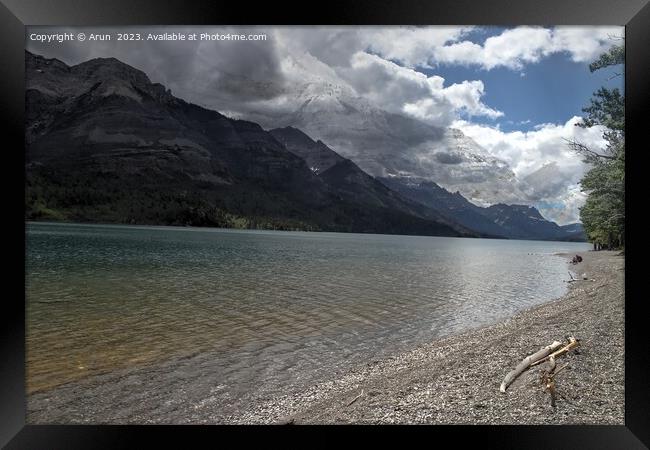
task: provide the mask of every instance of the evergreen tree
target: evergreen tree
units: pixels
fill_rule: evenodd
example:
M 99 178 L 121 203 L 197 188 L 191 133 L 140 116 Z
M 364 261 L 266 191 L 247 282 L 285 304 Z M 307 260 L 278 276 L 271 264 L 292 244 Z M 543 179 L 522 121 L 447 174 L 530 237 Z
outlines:
M 578 126 L 587 127 L 598 125 L 604 126 L 607 130 L 602 134 L 607 146 L 602 150 L 596 150 L 576 141 L 569 141 L 571 148 L 583 156 L 585 162 L 592 166 L 581 181 L 581 189 L 588 194 L 585 204 L 580 210 L 580 217 L 589 240 L 600 246 L 611 248 L 623 247 L 625 242 L 625 133 L 624 94 L 617 88 L 610 89 L 603 87 L 594 93 L 589 106 L 582 109 L 586 115 Z M 615 45 L 606 53 L 601 56 L 589 66 L 592 72 L 606 67 L 624 64 L 624 45 Z

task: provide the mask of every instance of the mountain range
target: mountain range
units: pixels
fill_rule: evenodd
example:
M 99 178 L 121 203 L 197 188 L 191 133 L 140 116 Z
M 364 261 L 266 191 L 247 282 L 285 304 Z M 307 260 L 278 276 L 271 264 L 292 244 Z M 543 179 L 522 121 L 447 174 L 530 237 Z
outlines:
M 487 236 L 495 236 L 519 239 L 558 240 L 585 241 L 582 225 L 578 223 L 567 225 L 562 227 L 551 221 L 544 219 L 537 209 L 531 206 L 521 205 L 508 205 L 501 203 L 485 207 L 476 206 L 463 197 L 458 191 L 452 193 L 432 182 L 402 177 L 379 178 L 384 184 L 405 197 L 421 203 L 435 210 L 468 228 Z
M 251 118 L 270 128 L 289 126 L 299 128 L 313 138 L 324 142 L 342 156 L 353 160 L 365 171 L 375 177 L 401 177 L 431 181 L 454 192 L 458 191 L 470 201 L 484 206 L 500 202 L 512 203 L 527 197 L 526 192 L 529 188 L 525 180 L 520 180 L 505 161 L 495 157 L 459 129 L 434 126 L 411 117 L 390 112 L 357 95 L 348 87 L 321 80 L 310 80 L 297 90 L 291 103 L 299 105 L 294 111 L 276 116 L 265 114 L 248 114 Z
M 341 117 L 329 112 L 317 113 L 318 101 L 310 102 L 286 125 L 267 130 L 253 121 L 237 120 L 177 98 L 161 84 L 151 82 L 146 74 L 114 58 L 97 58 L 73 66 L 26 52 L 26 218 L 32 220 L 55 220 L 334 231 L 531 239 L 577 239 L 581 232 L 579 226 L 561 227 L 544 219 L 534 207 L 498 204 L 487 207 L 474 205 L 459 192 L 451 193 L 434 182 L 435 176 L 464 186 L 468 176 L 474 177 L 473 189 L 481 193 L 481 183 L 489 183 L 491 191 L 505 190 L 512 175 L 507 166 L 474 148 L 474 142 L 452 130 L 437 130 L 396 115 L 351 106 Z M 441 144 L 435 154 L 441 165 L 457 165 L 460 172 L 436 171 L 436 164 L 418 165 L 418 170 L 398 172 L 389 164 L 396 156 L 381 152 L 383 139 L 404 139 L 404 129 L 414 128 L 409 146 L 425 135 Z M 367 140 L 359 158 L 332 149 L 326 130 L 327 120 L 345 121 L 345 114 L 365 115 Z M 496 185 L 491 176 L 479 181 L 485 167 L 503 172 Z M 348 143 L 358 140 L 365 128 L 351 129 Z M 455 152 L 445 151 L 449 140 L 455 142 Z M 339 144 L 347 137 L 338 135 L 331 140 Z M 458 152 L 460 141 L 469 148 Z M 390 127 L 401 130 L 391 136 Z M 376 134 L 378 123 L 384 132 Z M 370 149 L 377 148 L 374 160 Z M 407 154 L 402 164 L 409 164 Z

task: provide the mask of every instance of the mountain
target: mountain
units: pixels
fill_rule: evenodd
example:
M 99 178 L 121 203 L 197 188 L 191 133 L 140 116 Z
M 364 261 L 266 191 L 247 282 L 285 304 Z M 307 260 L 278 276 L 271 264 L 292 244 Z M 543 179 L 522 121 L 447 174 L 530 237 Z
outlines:
M 568 224 L 560 227 L 566 232 L 571 233 L 584 233 L 584 228 L 582 224 L 580 223 L 571 223 L 573 224 Z
M 365 172 L 372 175 L 392 190 L 439 213 L 448 220 L 487 236 L 527 239 L 551 239 L 568 240 L 579 239 L 579 235 L 560 229 L 557 224 L 543 219 L 537 210 L 518 205 L 523 200 L 530 198 L 529 181 L 536 181 L 533 176 L 520 181 L 506 162 L 490 155 L 488 151 L 458 129 L 432 126 L 414 118 L 389 112 L 359 96 L 349 87 L 324 80 L 311 79 L 295 91 L 293 102 L 299 105 L 294 111 L 278 116 L 258 116 L 263 123 L 287 128 L 298 127 L 342 156 L 355 162 Z M 545 179 L 549 190 L 555 188 L 552 165 L 537 174 Z
M 481 208 L 471 203 L 458 192 L 452 193 L 432 182 L 414 180 L 404 177 L 386 177 L 379 179 L 389 188 L 401 194 L 405 197 L 434 209 L 450 219 L 468 228 L 487 236 L 498 237 L 508 237 L 507 231 L 484 215 Z
M 574 223 L 572 224 L 568 224 L 561 227 L 566 234 L 567 232 L 567 240 L 576 241 L 582 242 L 587 241 L 586 234 L 583 225 L 580 223 Z
M 436 210 L 451 221 L 457 222 L 469 229 L 475 230 L 485 236 L 502 237 L 516 239 L 555 240 L 585 241 L 580 224 L 574 224 L 561 227 L 555 223 L 544 219 L 536 208 L 523 205 L 514 205 L 498 204 L 487 207 L 480 207 L 471 203 L 458 192 L 452 193 L 432 182 L 402 177 L 379 178 L 386 186 L 406 197 Z
M 268 131 L 291 152 L 305 160 L 310 169 L 317 174 L 319 174 L 345 159 L 325 145 L 321 140 L 315 141 L 301 131 L 293 127 L 285 127 Z
M 369 175 L 351 160 L 341 157 L 321 141 L 315 141 L 301 131 L 293 127 L 269 130 L 271 134 L 291 152 L 303 158 L 314 173 L 336 192 L 341 200 L 350 202 L 357 201 L 370 206 L 385 208 L 428 219 L 443 223 L 457 230 L 462 234 L 470 236 L 480 234 L 439 213 L 436 209 L 408 199 L 388 187 L 379 180 Z
M 435 220 L 435 213 L 392 192 L 361 171 L 358 167 L 307 136 L 282 140 L 282 131 L 267 132 L 258 123 L 233 119 L 175 97 L 161 84 L 151 83 L 146 74 L 114 58 L 98 58 L 73 66 L 26 52 L 26 218 L 31 219 L 49 219 L 133 223 L 252 227 L 456 236 L 470 234 L 446 220 Z
M 534 239 L 547 240 L 559 239 L 563 237 L 564 233 L 560 226 L 553 222 L 545 220 L 534 206 L 497 204 L 483 209 L 483 214 L 495 223 L 503 228 L 507 231 L 509 237 L 521 239 Z
M 382 206 L 412 214 L 426 217 L 448 224 L 462 232 L 469 233 L 473 230 L 483 236 L 522 239 L 540 239 L 579 240 L 579 226 L 560 227 L 556 224 L 543 218 L 536 208 L 527 206 L 498 204 L 487 207 L 480 207 L 470 202 L 457 191 L 452 193 L 433 182 L 411 177 L 372 177 L 360 169 L 354 162 L 339 155 L 321 141 L 315 141 L 298 129 L 291 127 L 270 130 L 270 133 L 294 153 L 307 161 L 309 166 L 328 184 L 337 188 L 339 193 L 347 200 L 357 199 L 368 205 Z
M 273 117 L 252 115 L 271 127 L 297 127 L 315 139 L 323 141 L 338 154 L 357 163 L 362 170 L 376 177 L 401 177 L 431 181 L 453 192 L 458 191 L 470 201 L 483 206 L 500 202 L 515 203 L 527 198 L 524 181 L 519 180 L 506 162 L 491 155 L 481 146 L 458 129 L 432 126 L 415 118 L 389 112 L 359 96 L 348 87 L 321 80 L 314 80 L 297 89 L 292 100 L 299 106 L 292 112 Z

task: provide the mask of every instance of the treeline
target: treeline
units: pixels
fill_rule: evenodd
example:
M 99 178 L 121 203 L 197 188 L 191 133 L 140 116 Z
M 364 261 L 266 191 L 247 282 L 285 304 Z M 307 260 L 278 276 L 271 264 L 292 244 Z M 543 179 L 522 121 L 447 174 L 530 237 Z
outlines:
M 625 123 L 624 94 L 617 88 L 610 89 L 603 87 L 594 93 L 589 106 L 582 109 L 585 114 L 579 126 L 588 127 L 599 125 L 606 127 L 603 137 L 606 142 L 605 149 L 594 149 L 573 140 L 568 144 L 580 154 L 591 167 L 581 180 L 581 188 L 587 195 L 586 202 L 580 210 L 580 215 L 587 237 L 596 249 L 606 249 L 624 248 L 625 242 Z M 591 72 L 610 66 L 619 66 L 624 64 L 624 45 L 614 45 L 610 50 L 589 66 Z M 622 76 L 622 72 L 614 75 L 614 77 Z
M 460 234 L 447 225 L 382 207 L 362 206 L 332 197 L 327 201 L 320 204 L 297 203 L 280 192 L 248 184 L 233 183 L 219 187 L 190 180 L 182 176 L 134 176 L 120 172 L 103 170 L 83 165 L 68 164 L 58 167 L 28 164 L 26 175 L 25 219 L 33 221 L 53 221 L 183 226 L 294 231 L 318 231 L 402 234 L 442 236 L 456 236 Z
M 26 182 L 25 220 L 41 221 L 94 222 L 147 225 L 160 225 L 296 231 L 320 231 L 319 226 L 297 219 L 269 215 L 260 210 L 258 215 L 248 210 L 246 214 L 233 213 L 217 202 L 206 200 L 207 196 L 198 189 L 188 189 L 184 186 L 150 186 L 146 184 L 130 186 L 129 180 L 109 176 L 103 177 L 96 173 L 86 176 L 78 171 L 74 171 L 74 176 L 54 170 L 42 169 L 27 171 Z

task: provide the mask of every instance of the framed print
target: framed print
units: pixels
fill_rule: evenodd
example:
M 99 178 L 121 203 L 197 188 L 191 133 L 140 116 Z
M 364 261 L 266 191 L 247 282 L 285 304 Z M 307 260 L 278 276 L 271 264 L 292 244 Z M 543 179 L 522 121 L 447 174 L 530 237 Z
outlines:
M 647 448 L 647 340 L 641 283 L 635 270 L 641 260 L 642 188 L 642 115 L 649 99 L 647 82 L 650 7 L 644 2 L 418 2 L 362 1 L 323 5 L 319 12 L 289 6 L 168 2 L 2 2 L 3 121 L 7 126 L 8 233 L 11 246 L 7 325 L 3 330 L 2 441 L 9 448 L 134 447 L 137 439 L 186 439 L 197 430 L 217 436 L 253 427 L 260 432 L 394 432 L 490 443 L 499 448 Z

